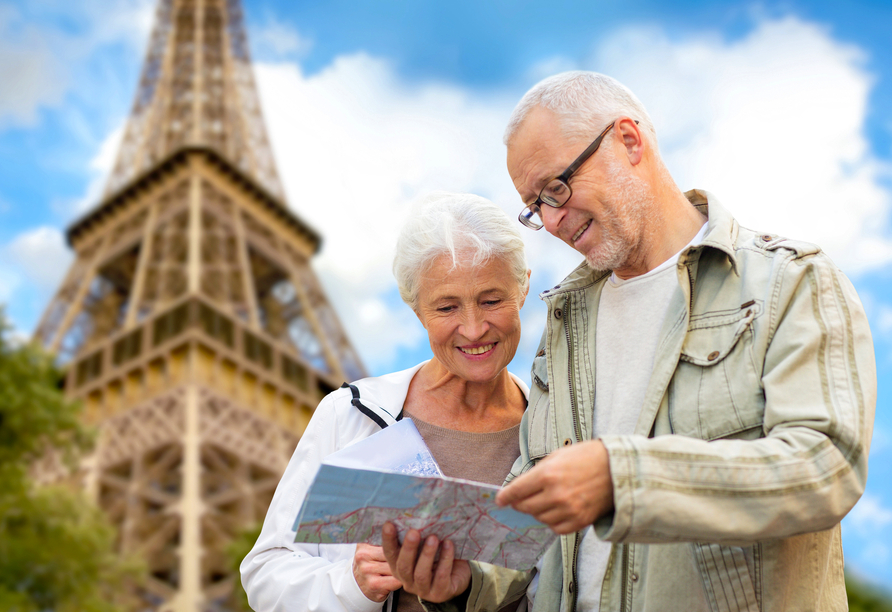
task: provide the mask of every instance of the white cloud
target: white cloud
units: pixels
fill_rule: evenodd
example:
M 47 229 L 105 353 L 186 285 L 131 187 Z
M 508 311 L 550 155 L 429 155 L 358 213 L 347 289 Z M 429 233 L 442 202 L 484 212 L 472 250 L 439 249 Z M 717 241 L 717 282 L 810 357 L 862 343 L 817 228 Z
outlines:
M 37 122 L 40 110 L 60 106 L 69 90 L 83 84 L 88 62 L 95 52 L 107 45 L 122 43 L 141 53 L 150 28 L 155 2 L 151 0 L 86 0 L 76 3 L 50 1 L 27 7 L 27 17 L 23 16 L 24 9 L 0 3 L 0 83 L 16 85 L 0 87 L 0 129 L 9 126 L 31 127 Z M 77 33 L 69 32 L 73 24 Z
M 109 175 L 116 161 L 118 150 L 126 127 L 122 124 L 107 134 L 100 145 L 98 151 L 89 161 L 88 168 L 91 176 L 83 195 L 71 201 L 63 202 L 60 207 L 66 216 L 72 215 L 79 217 L 98 204 L 104 192 Z
M 391 361 L 397 346 L 427 342 L 422 329 L 410 322 L 411 333 L 400 327 L 415 318 L 406 306 L 387 298 L 396 292 L 390 269 L 397 234 L 412 202 L 426 192 L 439 189 L 476 192 L 501 204 L 512 216 L 518 211 L 517 198 L 505 169 L 501 132 L 514 103 L 513 99 L 481 98 L 457 86 L 438 83 L 409 84 L 401 80 L 386 62 L 361 54 L 341 57 L 319 74 L 307 77 L 292 63 L 257 65 L 257 79 L 276 159 L 293 208 L 321 231 L 325 243 L 315 265 L 352 338 L 372 371 L 379 372 L 394 365 Z M 577 258 L 572 252 L 564 253 L 571 263 Z M 554 264 L 567 269 L 559 256 Z
M 12 299 L 16 290 L 20 284 L 20 279 L 18 275 L 7 266 L 0 263 L 0 305 L 8 304 Z
M 24 232 L 0 249 L 7 270 L 14 270 L 15 275 L 27 280 L 28 284 L 43 292 L 50 292 L 58 286 L 72 258 L 71 252 L 66 245 L 62 233 L 56 228 L 44 226 Z
M 888 525 L 892 524 L 892 509 L 885 507 L 878 498 L 866 492 L 845 519 L 848 526 L 852 528 L 863 537 L 885 532 Z
M 748 226 L 820 243 L 848 271 L 859 271 L 892 261 L 892 242 L 883 231 L 891 200 L 876 180 L 885 169 L 871 156 L 864 133 L 867 96 L 872 82 L 859 49 L 836 42 L 824 29 L 792 18 L 760 23 L 749 35 L 729 43 L 713 35 L 673 42 L 661 30 L 626 29 L 599 46 L 586 66 L 612 74 L 634 89 L 653 113 L 667 162 L 683 188 L 709 188 Z M 384 60 L 360 54 L 340 57 L 320 73 L 307 77 L 294 63 L 260 64 L 256 73 L 275 154 L 293 208 L 322 232 L 326 243 L 316 265 L 326 285 L 340 296 L 338 306 L 350 334 L 369 365 L 386 368 L 389 362 L 375 358 L 389 342 L 407 342 L 390 334 L 378 335 L 378 325 L 361 325 L 359 313 L 369 303 L 390 303 L 382 298 L 395 290 L 390 271 L 393 244 L 410 202 L 429 190 L 472 191 L 494 200 L 513 216 L 518 211 L 517 198 L 505 169 L 501 134 L 516 98 L 483 95 L 454 84 L 405 82 Z M 533 292 L 552 285 L 579 262 L 579 255 L 543 232 L 524 232 L 533 274 Z M 541 317 L 524 313 L 524 338 L 518 356 L 530 355 L 542 331 Z M 530 69 L 535 73 L 574 67 L 569 60 L 554 56 Z M 531 297 L 529 309 L 537 313 L 537 298 Z
M 250 33 L 250 38 L 253 57 L 262 60 L 273 58 L 278 59 L 284 57 L 303 57 L 312 49 L 313 41 L 303 35 L 291 25 L 276 19 L 269 17 L 263 25 L 253 29 Z
M 23 338 L 29 335 L 24 331 L 35 324 L 34 318 L 45 305 L 60 282 L 71 261 L 72 257 L 59 230 L 43 226 L 21 233 L 5 244 L 0 245 L 0 306 L 5 306 L 5 316 L 14 328 L 13 337 Z
M 707 188 L 726 204 L 745 226 L 819 243 L 845 271 L 855 272 L 877 267 L 892 261 L 892 242 L 889 235 L 890 194 L 880 185 L 880 178 L 890 170 L 870 153 L 866 132 L 867 100 L 874 79 L 865 68 L 865 56 L 857 47 L 835 41 L 824 28 L 791 17 L 762 23 L 746 36 L 729 44 L 710 34 L 674 43 L 662 30 L 637 28 L 622 31 L 598 48 L 589 66 L 619 78 L 639 96 L 654 118 L 665 159 L 681 188 Z
M 880 334 L 889 336 L 892 335 L 892 307 L 885 304 L 880 304 L 877 310 L 877 328 Z
M 9 125 L 29 127 L 36 122 L 38 108 L 56 105 L 61 101 L 68 84 L 66 76 L 57 57 L 53 53 L 50 41 L 33 27 L 23 27 L 18 14 L 12 7 L 4 6 L 0 17 L 0 82 L 15 85 L 0 87 L 0 128 Z

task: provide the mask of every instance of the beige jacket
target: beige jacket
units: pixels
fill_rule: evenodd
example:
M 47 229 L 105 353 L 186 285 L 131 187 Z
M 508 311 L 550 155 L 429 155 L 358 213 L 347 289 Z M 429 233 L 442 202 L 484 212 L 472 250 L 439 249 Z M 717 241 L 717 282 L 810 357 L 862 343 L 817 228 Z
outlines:
M 686 195 L 709 218 L 704 242 L 682 252 L 677 267 L 680 289 L 662 328 L 654 369 L 634 436 L 604 436 L 614 485 L 615 511 L 595 524 L 598 536 L 614 543 L 601 595 L 601 611 L 770 612 L 847 610 L 839 523 L 863 493 L 876 399 L 876 371 L 872 340 L 863 308 L 850 282 L 817 246 L 743 229 L 708 193 L 694 190 Z M 532 393 L 522 429 L 521 456 L 509 478 L 526 471 L 551 451 L 587 438 L 595 405 L 595 329 L 600 292 L 608 275 L 581 265 L 556 288 L 540 294 L 548 307 L 548 320 L 541 348 L 532 366 Z M 575 611 L 577 553 L 581 533 L 562 537 L 542 560 L 533 610 L 537 612 Z M 522 595 L 528 577 L 475 563 L 468 610 L 493 610 Z

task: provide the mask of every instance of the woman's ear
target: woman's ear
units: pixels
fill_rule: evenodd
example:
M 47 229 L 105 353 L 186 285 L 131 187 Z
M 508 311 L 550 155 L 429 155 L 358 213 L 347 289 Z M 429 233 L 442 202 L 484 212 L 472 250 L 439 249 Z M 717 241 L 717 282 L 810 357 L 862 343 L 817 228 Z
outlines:
M 526 272 L 527 281 L 524 288 L 523 293 L 520 300 L 520 307 L 522 308 L 525 302 L 525 300 L 528 295 L 530 287 L 531 269 L 528 269 Z
M 427 329 L 425 321 L 418 308 L 417 307 L 413 309 L 413 311 L 420 322 L 425 329 Z

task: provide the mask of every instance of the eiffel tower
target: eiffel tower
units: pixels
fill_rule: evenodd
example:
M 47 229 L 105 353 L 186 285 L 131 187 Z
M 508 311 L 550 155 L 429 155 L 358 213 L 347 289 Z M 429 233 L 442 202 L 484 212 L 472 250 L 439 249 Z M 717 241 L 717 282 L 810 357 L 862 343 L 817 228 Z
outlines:
M 344 381 L 364 377 L 365 371 L 309 263 L 321 245 L 320 235 L 286 206 L 258 103 L 239 0 L 160 0 L 131 116 L 102 201 L 66 230 L 76 258 L 38 325 L 35 338 L 67 364 L 66 395 L 84 402 L 84 419 L 100 428 L 98 443 L 85 468 L 85 484 L 119 530 L 119 550 L 144 557 L 152 574 L 142 593 L 149 608 L 166 612 L 217 611 L 237 580 L 225 563 L 224 547 L 241 528 L 263 518 L 279 478 L 319 399 Z

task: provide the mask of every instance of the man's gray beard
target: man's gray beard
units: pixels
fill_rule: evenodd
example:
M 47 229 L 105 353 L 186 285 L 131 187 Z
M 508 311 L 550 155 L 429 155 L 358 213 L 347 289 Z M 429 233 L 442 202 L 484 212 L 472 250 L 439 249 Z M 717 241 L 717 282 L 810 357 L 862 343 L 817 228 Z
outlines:
M 653 198 L 643 181 L 625 171 L 612 157 L 606 161 L 609 182 L 611 182 L 610 201 L 613 214 L 604 217 L 600 227 L 601 239 L 598 245 L 586 253 L 586 261 L 593 270 L 614 270 L 626 264 L 642 240 L 646 217 L 654 206 Z

